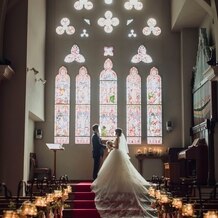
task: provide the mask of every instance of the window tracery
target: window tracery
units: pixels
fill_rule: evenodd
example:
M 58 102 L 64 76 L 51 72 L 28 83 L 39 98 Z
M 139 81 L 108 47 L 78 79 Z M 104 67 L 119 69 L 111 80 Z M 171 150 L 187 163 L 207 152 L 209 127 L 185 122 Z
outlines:
M 62 18 L 60 22 L 61 24 L 61 26 L 58 26 L 56 29 L 56 33 L 59 35 L 61 35 L 65 33 L 65 31 L 67 35 L 73 35 L 75 33 L 75 29 L 74 26 L 70 26 L 70 20 L 67 18 Z
M 127 96 L 126 94 L 127 108 L 126 120 L 127 130 L 127 140 L 128 144 L 141 144 L 141 78 L 136 67 L 132 67 L 128 76 L 127 77 L 126 83 L 127 90 L 126 88 Z
M 111 60 L 109 58 L 105 61 L 104 65 L 104 69 L 100 74 L 100 114 L 100 119 L 99 117 L 101 129 L 101 134 L 103 139 L 113 139 L 114 137 L 114 131 L 117 127 L 117 76 L 115 72 L 112 68 L 113 68 L 113 64 Z
M 148 77 L 147 78 L 147 143 L 150 144 L 162 144 L 162 93 L 161 78 L 158 74 L 158 72 L 157 68 L 153 67 L 150 71 L 150 73 Z
M 67 68 L 63 66 L 59 69 L 59 71 L 57 75 L 56 74 L 55 83 L 55 105 L 54 126 L 54 141 L 55 143 L 64 144 L 69 144 L 69 133 L 70 103 L 70 78 L 67 72 Z
M 75 143 L 78 144 L 90 144 L 90 96 L 90 87 L 91 89 L 90 81 L 90 77 L 88 74 L 87 69 L 83 66 L 79 69 L 79 73 L 76 77 L 76 90 L 75 119 Z

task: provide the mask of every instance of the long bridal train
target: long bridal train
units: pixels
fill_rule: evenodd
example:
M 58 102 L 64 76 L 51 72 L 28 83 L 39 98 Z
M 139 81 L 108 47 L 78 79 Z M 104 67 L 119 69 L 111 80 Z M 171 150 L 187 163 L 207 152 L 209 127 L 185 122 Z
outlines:
M 148 194 L 148 188 L 150 185 L 139 173 L 132 164 L 129 159 L 129 155 L 119 149 L 115 149 L 110 152 L 98 174 L 97 179 L 92 183 L 91 188 L 95 195 L 95 204 L 97 209 L 99 213 L 102 218 L 112 218 L 119 217 L 138 218 L 147 217 L 153 218 L 157 217 L 156 210 L 151 207 L 152 201 Z

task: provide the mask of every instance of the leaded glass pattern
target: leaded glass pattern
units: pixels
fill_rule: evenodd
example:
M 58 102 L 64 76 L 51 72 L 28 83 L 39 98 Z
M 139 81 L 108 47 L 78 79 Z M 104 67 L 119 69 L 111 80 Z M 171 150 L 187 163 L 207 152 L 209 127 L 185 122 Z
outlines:
M 136 67 L 132 67 L 128 76 L 127 77 L 126 83 L 127 90 L 126 88 L 127 96 L 126 94 L 127 108 L 127 117 L 126 115 L 127 123 L 127 140 L 128 144 L 141 144 L 141 78 Z
M 78 144 L 90 144 L 90 77 L 88 74 L 87 70 L 84 66 L 80 68 L 79 73 L 76 77 L 76 99 L 75 118 L 75 143 Z
M 81 9 L 91 10 L 93 7 L 93 3 L 91 1 L 87 0 L 79 0 L 74 3 L 74 8 L 77 10 L 83 10 Z
M 157 24 L 156 20 L 154 18 L 150 18 L 147 22 L 148 26 L 144 27 L 142 31 L 144 35 L 148 36 L 149 35 L 153 34 L 153 35 L 157 36 L 161 34 L 161 29 L 155 25 L 157 25 Z
M 113 65 L 112 61 L 108 58 L 105 62 L 104 65 L 104 69 L 100 74 L 100 122 L 102 137 L 102 139 L 114 139 L 114 132 L 117 127 L 117 77 L 116 73 L 112 70 Z
M 137 10 L 142 10 L 143 6 L 143 5 L 140 1 L 136 0 L 129 0 L 125 2 L 124 7 L 125 9 L 130 10 L 134 9 Z
M 150 144 L 162 144 L 162 93 L 161 78 L 158 74 L 158 72 L 157 68 L 153 67 L 150 71 L 150 73 L 148 77 L 147 78 L 147 143 Z
M 113 13 L 110 11 L 106 11 L 104 15 L 104 17 L 99 18 L 98 21 L 98 25 L 102 27 L 104 27 L 104 31 L 107 33 L 111 33 L 113 31 L 113 27 L 118 26 L 119 24 L 119 19 L 117 17 L 113 17 Z
M 104 49 L 104 56 L 113 56 L 114 55 L 113 52 L 113 47 L 112 46 L 108 47 L 105 46 Z
M 131 60 L 132 63 L 140 63 L 138 62 L 151 63 L 153 61 L 150 55 L 147 54 L 147 51 L 144 45 L 141 45 L 138 49 L 138 53 L 133 56 Z
M 79 45 L 74 44 L 71 49 L 71 54 L 69 54 L 65 57 L 64 61 L 67 63 L 71 63 L 75 61 L 76 62 L 80 63 L 84 63 L 85 61 L 85 59 L 83 55 L 81 53 L 80 55 L 80 50 L 78 46 Z
M 73 35 L 75 33 L 75 29 L 74 26 L 70 26 L 70 20 L 67 18 L 62 18 L 60 22 L 61 24 L 61 26 L 59 26 L 56 28 L 56 32 L 58 35 L 62 35 L 66 32 L 67 35 Z
M 55 143 L 64 144 L 69 144 L 69 123 L 70 103 L 70 78 L 67 72 L 67 68 L 63 66 L 59 69 L 59 71 L 57 75 L 56 74 L 55 83 L 55 103 L 54 130 L 54 141 Z

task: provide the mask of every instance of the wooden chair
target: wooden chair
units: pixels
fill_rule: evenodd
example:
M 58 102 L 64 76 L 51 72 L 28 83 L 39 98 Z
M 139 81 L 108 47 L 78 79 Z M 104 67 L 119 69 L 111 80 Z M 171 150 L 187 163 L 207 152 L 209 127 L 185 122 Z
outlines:
M 33 180 L 35 178 L 40 179 L 44 179 L 46 177 L 47 179 L 51 179 L 51 169 L 46 167 L 38 167 L 38 161 L 37 163 L 36 153 L 30 153 L 30 180 Z

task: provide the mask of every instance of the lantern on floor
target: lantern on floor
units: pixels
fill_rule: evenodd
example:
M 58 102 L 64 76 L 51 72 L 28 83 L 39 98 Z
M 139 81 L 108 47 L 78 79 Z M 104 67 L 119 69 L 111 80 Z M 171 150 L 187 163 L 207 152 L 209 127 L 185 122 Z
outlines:
M 182 202 L 181 198 L 173 198 L 172 205 L 173 207 L 177 209 L 181 209 L 182 207 Z
M 19 216 L 17 212 L 12 210 L 5 210 L 7 211 L 3 211 L 3 215 L 2 218 L 19 218 Z
M 65 200 L 68 199 L 68 193 L 69 195 L 68 190 L 66 187 L 65 189 L 63 189 L 62 197 L 64 201 Z
M 52 193 L 47 193 L 46 196 L 46 202 L 47 204 L 53 202 L 54 200 L 54 194 Z
M 160 202 L 164 204 L 168 203 L 169 201 L 169 199 L 167 195 L 166 194 L 162 194 L 160 197 Z
M 71 193 L 72 191 L 72 186 L 68 185 L 67 186 L 68 193 Z
M 155 195 L 155 197 L 158 201 L 160 199 L 161 195 L 160 190 L 156 190 Z
M 47 206 L 46 203 L 46 198 L 45 197 L 37 196 L 35 198 L 35 205 L 38 207 L 46 207 Z
M 35 205 L 36 204 L 34 204 L 29 201 L 25 201 L 25 203 L 24 201 L 21 207 L 21 214 L 27 216 L 36 216 L 37 214 L 37 209 Z
M 155 189 L 153 187 L 149 187 L 148 192 L 148 193 L 151 197 L 155 197 Z
M 55 199 L 60 198 L 62 197 L 62 191 L 60 190 L 54 190 L 54 198 L 57 198 Z
M 218 211 L 208 211 L 206 214 L 205 212 L 203 218 L 218 218 Z
M 184 204 L 182 207 L 182 215 L 185 217 L 192 217 L 194 215 L 194 211 L 193 206 L 192 204 Z

